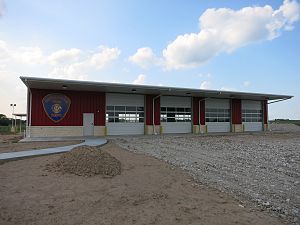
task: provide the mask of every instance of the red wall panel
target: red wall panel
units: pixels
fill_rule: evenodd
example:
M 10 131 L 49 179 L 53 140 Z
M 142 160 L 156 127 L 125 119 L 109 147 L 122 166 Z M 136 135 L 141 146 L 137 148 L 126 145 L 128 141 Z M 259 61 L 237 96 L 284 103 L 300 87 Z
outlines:
M 205 99 L 203 98 L 201 98 L 200 105 L 200 123 L 201 125 L 205 125 Z
M 199 102 L 200 98 L 198 97 L 193 97 L 193 102 L 192 100 L 193 106 L 192 104 L 193 112 L 193 125 L 199 125 Z
M 263 117 L 264 124 L 268 124 L 268 107 L 267 100 L 263 100 L 265 101 L 262 101 L 263 107 L 263 114 L 264 112 Z
M 193 115 L 193 125 L 199 125 L 199 100 L 200 102 L 200 123 L 201 125 L 205 125 L 205 99 L 200 97 L 193 97 Z
M 146 95 L 146 104 L 145 102 L 146 108 L 146 125 L 153 125 L 153 98 L 157 97 L 155 96 L 157 95 Z M 154 117 L 155 125 L 160 125 L 160 97 L 159 97 L 154 100 Z
M 232 99 L 231 109 L 232 117 L 232 124 L 242 124 L 242 108 L 241 99 Z
M 154 117 L 155 125 L 160 125 L 160 97 L 156 98 L 158 99 L 155 99 L 154 103 L 155 113 Z
M 89 92 L 71 91 L 55 90 L 51 90 L 31 89 L 32 95 L 32 108 L 31 119 L 32 117 L 31 125 L 34 126 L 83 126 L 83 113 L 94 113 L 94 126 L 105 126 L 105 93 L 99 92 Z M 49 118 L 45 112 L 43 107 L 42 100 L 46 95 L 52 93 L 60 93 L 65 95 L 70 98 L 71 104 L 69 110 L 65 116 L 62 120 L 56 123 Z
M 146 125 L 152 125 L 152 108 L 153 110 L 152 106 L 153 104 L 152 100 L 153 96 L 151 95 L 146 95 L 145 98 L 145 109 L 146 121 Z

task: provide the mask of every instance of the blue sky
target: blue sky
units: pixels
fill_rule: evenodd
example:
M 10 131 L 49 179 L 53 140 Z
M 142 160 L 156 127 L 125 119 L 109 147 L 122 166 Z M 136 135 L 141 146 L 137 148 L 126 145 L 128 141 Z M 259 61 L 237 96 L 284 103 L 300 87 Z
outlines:
M 10 103 L 17 103 L 17 112 L 25 112 L 26 98 L 26 89 L 18 78 L 20 75 L 72 79 L 187 87 L 295 95 L 292 100 L 270 105 L 270 118 L 281 118 L 300 119 L 300 91 L 298 87 L 300 82 L 299 54 L 300 50 L 299 4 L 295 1 L 149 1 L 130 0 L 126 1 L 44 1 L 14 0 L 6 1 L 0 0 L 0 90 L 1 98 L 0 113 L 11 114 Z

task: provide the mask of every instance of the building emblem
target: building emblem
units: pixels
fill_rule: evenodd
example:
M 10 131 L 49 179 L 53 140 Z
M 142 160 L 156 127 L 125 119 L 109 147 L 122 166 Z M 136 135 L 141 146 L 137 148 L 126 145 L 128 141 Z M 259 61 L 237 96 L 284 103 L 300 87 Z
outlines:
M 64 118 L 68 111 L 71 103 L 71 100 L 66 96 L 62 94 L 56 93 L 52 93 L 54 94 L 49 94 L 44 97 L 42 101 L 43 107 L 45 112 L 50 119 L 54 122 L 58 122 L 62 120 Z

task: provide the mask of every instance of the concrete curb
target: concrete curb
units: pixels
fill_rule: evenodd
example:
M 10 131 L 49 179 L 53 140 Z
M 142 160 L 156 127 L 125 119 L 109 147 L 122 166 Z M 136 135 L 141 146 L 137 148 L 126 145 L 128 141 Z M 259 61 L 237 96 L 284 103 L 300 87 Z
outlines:
M 17 151 L 19 152 L 1 153 L 0 156 L 0 162 L 3 161 L 17 160 L 27 158 L 46 155 L 62 153 L 67 152 L 71 150 L 75 147 L 86 145 L 91 146 L 101 146 L 106 144 L 107 140 L 103 138 L 93 139 L 95 138 L 91 139 L 85 139 L 82 143 L 74 145 L 66 146 L 51 148 L 37 150 Z

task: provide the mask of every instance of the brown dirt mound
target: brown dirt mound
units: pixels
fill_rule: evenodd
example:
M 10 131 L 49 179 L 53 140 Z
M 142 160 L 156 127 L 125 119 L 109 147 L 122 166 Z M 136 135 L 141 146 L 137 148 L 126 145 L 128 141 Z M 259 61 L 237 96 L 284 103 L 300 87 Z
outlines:
M 81 176 L 88 176 L 86 177 L 97 175 L 99 174 L 105 177 L 112 177 L 116 175 L 121 174 L 121 164 L 119 160 L 112 156 L 108 153 L 104 151 L 99 147 L 84 146 L 80 146 L 73 149 L 69 152 L 65 153 L 55 162 L 51 164 L 47 165 L 46 169 L 49 171 L 69 173 Z

